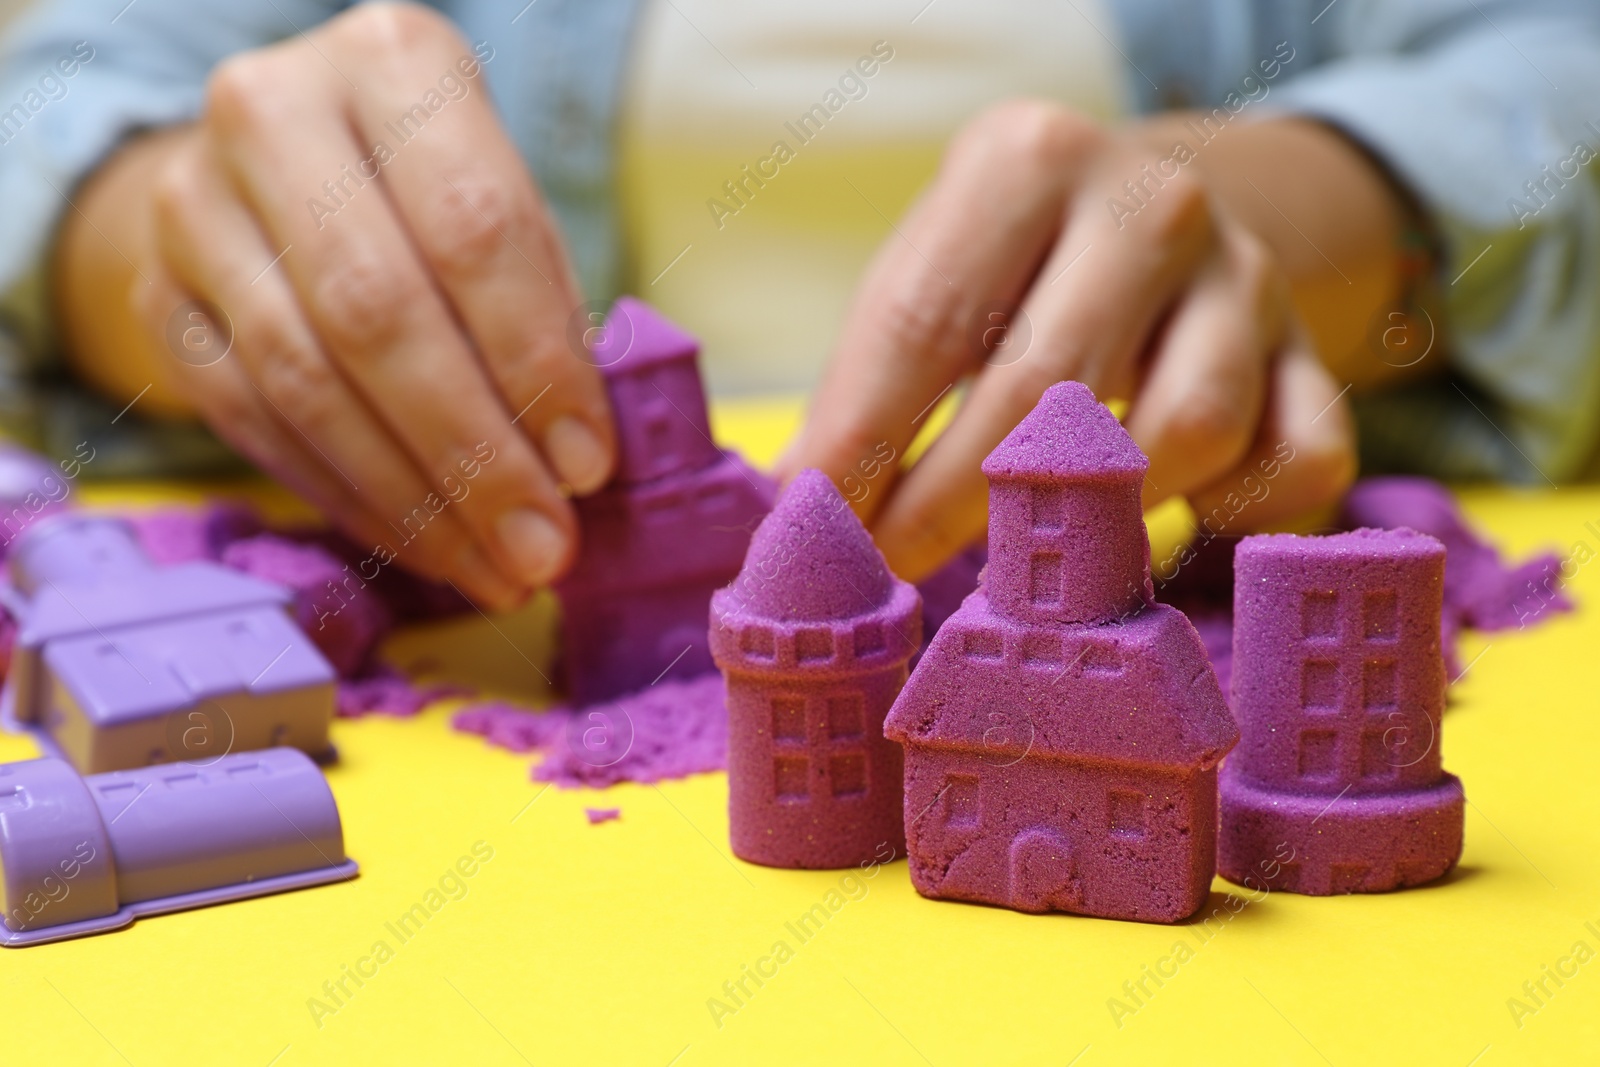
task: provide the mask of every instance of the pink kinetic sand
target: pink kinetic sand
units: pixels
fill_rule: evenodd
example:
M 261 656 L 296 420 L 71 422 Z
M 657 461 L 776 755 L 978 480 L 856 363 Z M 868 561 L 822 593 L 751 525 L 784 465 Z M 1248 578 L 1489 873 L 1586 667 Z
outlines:
M 409 717 L 417 714 L 432 703 L 449 698 L 471 696 L 473 691 L 459 685 L 445 684 L 422 684 L 414 682 L 390 665 L 379 663 L 369 667 L 360 677 L 340 679 L 336 695 L 336 714 L 342 718 L 357 718 L 372 714 L 380 714 L 395 717 Z
M 1239 737 L 1195 630 L 1178 610 L 1151 601 L 1147 539 L 1139 503 L 1147 461 L 1112 415 L 1079 383 L 1056 384 L 982 465 L 990 481 L 989 562 L 986 579 L 937 634 L 887 718 L 886 734 L 906 747 L 904 816 L 914 885 L 924 896 L 979 902 L 1034 912 L 1056 910 L 1113 918 L 1175 922 L 1193 913 L 1206 898 L 1214 869 L 1217 765 Z
M 900 815 L 901 750 L 881 736 L 884 716 L 905 681 L 908 660 L 921 644 L 921 601 L 914 587 L 895 578 L 858 518 L 825 474 L 807 469 L 793 481 L 755 533 L 739 577 L 711 599 L 711 653 L 728 681 L 730 837 L 734 853 L 748 861 L 776 867 L 843 868 L 884 856 L 884 846 L 903 853 L 904 833 Z
M 757 520 L 772 506 L 773 482 L 712 443 L 704 395 L 696 364 L 699 344 L 640 301 L 624 298 L 616 303 L 592 352 L 602 369 L 619 431 L 618 473 L 609 487 L 575 502 L 583 530 L 583 549 L 571 572 L 556 587 L 564 611 L 564 670 L 569 697 L 581 706 L 642 689 L 663 677 L 688 678 L 714 670 L 706 641 L 706 609 L 713 591 L 734 577 Z
M 687 680 L 667 680 L 616 700 L 575 709 L 562 706 L 538 713 L 504 703 L 479 704 L 460 711 L 453 721 L 457 729 L 481 735 L 491 743 L 516 751 L 544 750 L 545 756 L 531 777 L 567 788 L 603 788 L 626 781 L 647 783 L 718 770 L 726 764 L 727 722 L 721 676 L 710 674 Z
M 1268 535 L 1245 538 L 1236 551 L 1233 702 L 1244 737 L 1222 770 L 1219 870 L 1233 882 L 1315 895 L 1383 891 L 1430 881 L 1452 868 L 1461 852 L 1465 800 L 1460 781 L 1441 769 L 1439 735 L 1445 680 L 1439 640 L 1446 550 L 1435 538 L 1408 530 L 1363 530 L 1323 537 Z
M 1470 530 L 1449 489 L 1428 479 L 1412 477 L 1384 477 L 1365 479 L 1354 486 L 1345 501 L 1344 514 L 1348 527 L 1409 528 L 1435 537 L 1447 549 L 1443 586 L 1446 647 L 1461 626 L 1492 632 L 1524 625 L 1551 612 L 1569 610 L 1572 603 L 1559 591 L 1561 559 L 1551 552 L 1537 555 L 1518 565 L 1507 565 L 1496 550 Z
M 295 592 L 291 615 L 344 678 L 356 674 L 365 664 L 376 643 L 393 627 L 392 616 L 377 595 L 341 595 L 347 567 L 329 551 L 317 545 L 299 543 L 275 534 L 263 534 L 231 542 L 221 552 L 221 562 L 237 570 L 287 586 Z
M 1447 548 L 1442 611 L 1442 645 L 1447 675 L 1454 680 L 1463 672 L 1456 653 L 1456 640 L 1463 628 L 1490 632 L 1533 624 L 1552 614 L 1571 610 L 1571 599 L 1561 590 L 1561 558 L 1552 552 L 1540 553 L 1520 563 L 1510 563 L 1468 526 L 1457 502 L 1446 487 L 1427 478 L 1388 476 L 1360 480 L 1345 500 L 1342 528 L 1411 529 L 1436 537 Z M 1205 536 L 1166 562 L 1167 573 L 1157 572 L 1157 598 L 1186 612 L 1202 636 L 1225 693 L 1230 692 L 1234 554 L 1239 536 Z
M 217 503 L 201 508 L 165 508 L 131 513 L 125 517 L 135 530 L 146 553 L 159 566 L 200 560 L 220 561 L 226 547 L 236 541 L 263 533 L 265 528 L 259 517 L 249 507 L 235 503 Z

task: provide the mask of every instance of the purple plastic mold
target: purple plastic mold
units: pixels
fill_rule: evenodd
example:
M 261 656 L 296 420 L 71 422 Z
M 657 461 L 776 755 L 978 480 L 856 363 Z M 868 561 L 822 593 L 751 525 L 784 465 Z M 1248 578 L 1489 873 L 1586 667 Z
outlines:
M 727 682 L 730 834 L 733 853 L 748 861 L 776 867 L 845 868 L 904 851 L 904 828 L 900 817 L 901 751 L 883 737 L 883 718 L 906 680 L 908 660 L 921 644 L 921 598 L 914 587 L 894 577 L 860 521 L 825 474 L 806 469 L 789 486 L 755 534 L 738 579 L 712 597 L 710 638 L 713 655 Z
M 923 896 L 991 904 L 1029 912 L 1061 911 L 1111 918 L 1174 922 L 1193 914 L 1206 898 L 1214 871 L 1218 764 L 1239 737 L 1196 631 L 1178 610 L 1152 602 L 1148 540 L 1139 503 L 1147 462 L 1115 418 L 1078 382 L 1054 385 L 982 465 L 990 484 L 989 560 L 984 582 L 940 628 L 887 717 L 886 736 L 905 745 L 904 819 L 913 884 Z
M 21 625 L 1 705 L 8 723 L 31 731 L 45 748 L 87 774 L 184 759 L 204 759 L 228 752 L 288 745 L 319 756 L 329 754 L 328 726 L 334 710 L 334 668 L 285 614 L 291 591 L 204 560 L 157 568 L 145 557 L 128 525 L 112 518 L 68 513 L 40 521 L 17 540 L 9 559 L 12 587 L 3 590 L 7 608 Z
M 714 670 L 706 639 L 706 611 L 712 592 L 735 576 L 756 523 L 771 507 L 776 486 L 733 454 L 713 445 L 697 363 L 698 343 L 641 302 L 625 297 L 616 303 L 591 353 L 603 372 L 619 435 L 618 474 L 606 489 L 575 502 L 583 530 L 583 549 L 571 572 L 555 587 L 564 608 L 564 679 L 572 702 L 583 707 L 641 689 L 664 677 L 686 679 Z
M 0 945 L 22 946 L 110 931 L 130 924 L 135 918 L 327 883 L 356 876 L 357 864 L 346 857 L 338 808 L 323 776 L 306 755 L 294 749 L 279 748 L 224 756 L 207 766 L 169 765 L 80 777 L 64 762 L 50 757 L 0 766 Z
M 1324 537 L 1265 535 L 1245 538 L 1235 552 L 1233 704 L 1244 737 L 1222 771 L 1219 871 L 1232 882 L 1313 895 L 1384 891 L 1429 881 L 1453 868 L 1462 849 L 1465 799 L 1460 780 L 1442 770 L 1439 741 L 1445 686 L 1440 636 L 1446 548 L 1435 538 L 1409 530 L 1361 530 Z
M 15 539 L 37 520 L 61 510 L 70 491 L 69 481 L 63 477 L 64 471 L 41 456 L 14 444 L 0 442 L 0 554 L 4 553 Z

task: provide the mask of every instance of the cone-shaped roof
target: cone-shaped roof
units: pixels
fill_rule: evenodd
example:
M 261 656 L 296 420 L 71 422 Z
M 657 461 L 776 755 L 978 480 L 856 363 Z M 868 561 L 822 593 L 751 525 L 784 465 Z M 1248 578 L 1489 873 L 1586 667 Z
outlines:
M 590 348 L 596 364 L 608 374 L 629 373 L 651 363 L 694 355 L 698 352 L 698 341 L 645 303 L 632 297 L 621 297 L 613 305 L 600 336 Z
M 982 464 L 982 472 L 991 479 L 1013 477 L 1047 481 L 1078 481 L 1086 479 L 1142 480 L 1149 462 L 1110 410 L 1098 402 L 1087 386 L 1070 380 L 1048 388 L 1034 409 L 1007 435 Z
M 820 621 L 842 619 L 870 612 L 886 604 L 893 590 L 893 578 L 876 544 L 828 477 L 816 469 L 806 469 L 793 480 L 753 535 L 741 575 L 734 585 L 743 593 L 743 611 L 777 621 Z

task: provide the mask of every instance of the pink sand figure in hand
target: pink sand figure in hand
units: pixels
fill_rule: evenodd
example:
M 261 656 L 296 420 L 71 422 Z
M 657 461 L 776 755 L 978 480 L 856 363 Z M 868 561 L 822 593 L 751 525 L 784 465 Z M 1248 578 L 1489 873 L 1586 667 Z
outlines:
M 1313 895 L 1384 891 L 1431 881 L 1454 867 L 1462 849 L 1465 799 L 1460 781 L 1441 767 L 1439 733 L 1445 690 L 1440 631 L 1446 548 L 1435 538 L 1409 530 L 1359 530 L 1325 537 L 1266 535 L 1245 538 L 1235 552 L 1233 704 L 1244 738 L 1222 770 L 1219 869 L 1232 882 Z
M 772 507 L 772 481 L 712 442 L 705 397 L 697 366 L 698 342 L 639 300 L 622 298 L 590 343 L 591 358 L 602 370 L 620 441 L 617 472 L 610 486 L 575 502 L 583 530 L 582 551 L 571 572 L 556 587 L 564 611 L 564 669 L 571 702 L 582 707 L 640 690 L 665 677 L 685 679 L 714 671 L 706 639 L 706 611 L 712 592 L 735 576 L 756 522 Z
M 900 811 L 902 763 L 899 747 L 883 738 L 883 718 L 907 678 L 907 662 L 921 644 L 921 598 L 914 587 L 894 577 L 872 539 L 830 480 L 818 470 L 805 470 L 788 487 L 756 532 L 737 580 L 714 595 L 711 606 L 710 648 L 727 682 L 730 834 L 734 854 L 753 863 L 788 868 L 843 868 L 903 853 L 905 843 Z
M 1153 600 L 1141 493 L 1148 462 L 1112 414 L 1079 382 L 1055 384 L 982 464 L 990 483 L 989 560 L 984 582 L 938 631 L 887 719 L 886 735 L 905 746 L 904 816 L 913 884 L 923 896 L 1004 906 L 1027 912 L 1061 911 L 1110 918 L 1174 922 L 1193 914 L 1206 899 L 1214 872 L 1218 765 L 1239 736 L 1198 635 L 1183 613 Z

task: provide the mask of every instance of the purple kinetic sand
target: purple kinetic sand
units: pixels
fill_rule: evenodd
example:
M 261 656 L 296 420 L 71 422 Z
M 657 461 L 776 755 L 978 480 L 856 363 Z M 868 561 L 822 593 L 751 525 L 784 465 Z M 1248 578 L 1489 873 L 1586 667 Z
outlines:
M 366 663 L 378 641 L 392 628 L 392 619 L 384 602 L 349 573 L 349 567 L 321 546 L 298 543 L 276 534 L 264 534 L 230 543 L 221 553 L 221 561 L 235 570 L 287 586 L 294 592 L 291 615 L 344 678 L 356 674 Z
M 168 508 L 130 513 L 126 519 L 135 530 L 145 552 L 153 562 L 162 566 L 199 560 L 219 561 L 226 547 L 235 541 L 258 535 L 264 531 L 264 526 L 258 515 L 247 506 L 235 503 L 220 503 L 201 508 Z
M 1325 537 L 1267 535 L 1245 538 L 1236 551 L 1233 705 L 1242 727 L 1242 741 L 1222 772 L 1219 871 L 1233 882 L 1315 895 L 1384 891 L 1434 880 L 1453 867 L 1461 852 L 1465 801 L 1460 781 L 1441 769 L 1439 735 L 1445 680 L 1439 641 L 1446 549 L 1434 538 L 1412 530 L 1361 530 Z
M 714 670 L 706 641 L 706 608 L 713 591 L 734 577 L 756 521 L 770 509 L 774 488 L 770 480 L 712 444 L 703 391 L 696 364 L 698 343 L 640 301 L 624 298 L 616 303 L 592 352 L 604 375 L 619 434 L 618 472 L 610 487 L 575 502 L 583 531 L 582 551 L 571 572 L 556 587 L 564 612 L 564 670 L 570 698 L 581 706 L 644 688 L 663 677 L 688 678 Z
M 886 734 L 906 747 L 904 815 L 913 883 L 924 896 L 979 902 L 1034 912 L 1055 910 L 1113 918 L 1173 922 L 1192 914 L 1206 898 L 1214 870 L 1217 765 L 1239 738 L 1198 636 L 1180 611 L 1151 601 L 1147 537 L 1139 504 L 1147 461 L 1114 418 L 1083 385 L 1071 382 L 1055 385 L 982 466 L 990 481 L 989 563 L 984 586 L 966 600 L 935 637 L 888 716 Z
M 1453 679 L 1461 673 L 1455 650 L 1456 637 L 1463 628 L 1491 631 L 1523 626 L 1571 608 L 1571 601 L 1560 589 L 1561 560 L 1553 553 L 1541 553 L 1519 564 L 1511 564 L 1467 526 L 1458 504 L 1445 486 L 1426 478 L 1387 476 L 1358 481 L 1345 500 L 1343 528 L 1410 529 L 1436 537 L 1447 548 L 1442 611 L 1442 644 L 1447 674 Z M 1240 537 L 1226 535 L 1204 538 L 1172 555 L 1156 572 L 1157 598 L 1186 612 L 1201 634 L 1226 693 L 1231 662 L 1234 551 Z
M 544 750 L 544 758 L 531 777 L 567 788 L 603 788 L 623 782 L 649 783 L 722 769 L 726 765 L 727 725 L 722 678 L 715 673 L 688 680 L 667 680 L 615 700 L 578 709 L 559 707 L 538 713 L 503 703 L 476 704 L 463 710 L 452 721 L 457 729 L 483 736 L 492 744 L 518 752 Z
M 66 762 L 48 758 L 0 766 L 0 945 L 27 945 L 109 931 L 128 925 L 137 917 L 231 901 L 352 878 L 357 864 L 346 858 L 339 812 L 322 774 L 304 754 L 290 748 L 224 755 L 200 765 L 168 765 L 79 777 Z
M 882 737 L 882 720 L 907 677 L 907 661 L 921 644 L 921 600 L 915 588 L 893 576 L 865 528 L 825 474 L 806 469 L 790 485 L 755 533 L 739 577 L 711 599 L 711 651 L 728 684 L 730 835 L 734 854 L 749 861 L 777 867 L 844 868 L 905 850 L 900 814 L 901 751 Z
M 1240 538 L 1235 535 L 1202 536 L 1158 565 L 1153 576 L 1157 599 L 1184 612 L 1200 636 L 1225 697 L 1230 691 L 1232 655 L 1233 552 Z
M 585 814 L 591 826 L 607 822 L 620 820 L 621 808 L 607 808 L 603 809 L 591 808 L 585 808 Z
M 292 541 L 325 550 L 344 564 L 343 578 L 335 584 L 343 587 L 340 595 L 347 599 L 354 592 L 377 594 L 396 624 L 447 618 L 472 612 L 472 605 L 451 585 L 422 578 L 405 570 L 405 540 L 400 538 L 383 546 L 359 545 L 337 531 L 323 527 L 298 527 L 274 532 Z
M 1445 546 L 1444 601 L 1448 635 L 1461 626 L 1487 631 L 1508 629 L 1535 621 L 1550 611 L 1570 610 L 1571 603 L 1559 590 L 1560 558 L 1552 553 L 1539 554 L 1516 566 L 1506 564 L 1497 551 L 1469 529 L 1455 500 L 1444 486 L 1423 477 L 1385 477 L 1362 480 L 1352 489 L 1343 505 L 1348 527 L 1409 528 L 1435 537 Z
M 976 589 L 988 557 L 986 545 L 979 543 L 971 546 L 951 559 L 946 565 L 917 584 L 918 593 L 922 596 L 924 648 L 943 624 L 956 610 L 964 599 Z
M 572 716 L 571 710 L 563 707 L 536 711 L 508 702 L 493 701 L 473 704 L 458 711 L 452 718 L 452 727 L 460 731 L 480 736 L 493 745 L 519 754 L 544 749 L 555 743 L 558 736 L 569 727 Z
M 336 714 L 342 718 L 357 718 L 372 714 L 402 717 L 414 716 L 431 704 L 441 700 L 472 695 L 472 690 L 453 684 L 421 684 L 414 682 L 392 666 L 380 663 L 371 667 L 359 677 L 341 680 L 337 689 Z

